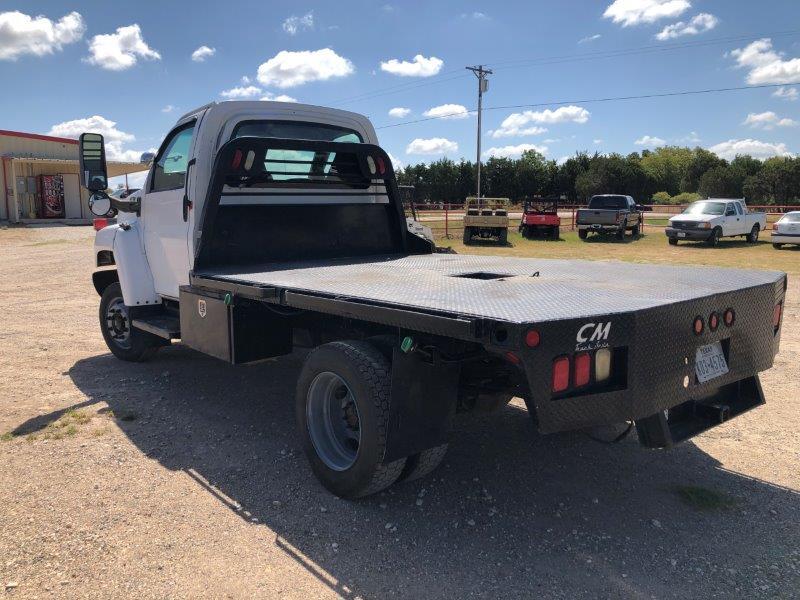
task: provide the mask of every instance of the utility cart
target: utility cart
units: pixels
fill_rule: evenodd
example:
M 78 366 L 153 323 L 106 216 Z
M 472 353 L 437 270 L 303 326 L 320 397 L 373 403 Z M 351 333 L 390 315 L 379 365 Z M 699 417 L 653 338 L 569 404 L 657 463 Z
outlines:
M 449 442 L 454 414 L 523 398 L 539 432 L 549 433 L 630 421 L 646 448 L 665 448 L 718 425 L 765 402 L 757 374 L 771 367 L 779 346 L 786 277 L 782 272 L 527 258 L 436 254 L 430 241 L 408 231 L 391 162 L 367 119 L 359 115 L 321 107 L 265 102 L 228 102 L 204 106 L 183 116 L 161 144 L 140 194 L 126 200 L 108 199 L 103 136 L 84 133 L 80 143 L 81 171 L 94 214 L 120 218 L 96 233 L 94 286 L 100 296 L 99 325 L 110 351 L 122 360 L 141 361 L 175 341 L 238 366 L 308 348 L 292 399 L 265 389 L 264 402 L 294 402 L 298 438 L 319 481 L 333 493 L 348 499 L 375 493 L 397 482 L 425 476 L 441 462 Z
M 536 198 L 524 201 L 523 213 L 519 227 L 520 234 L 526 239 L 539 238 L 558 240 L 560 236 L 561 219 L 558 213 L 559 198 Z
M 485 242 L 494 242 L 503 246 L 507 244 L 508 229 L 509 225 L 508 210 L 510 203 L 509 198 L 480 198 L 468 197 L 465 204 L 463 243 L 467 245 L 478 240 Z

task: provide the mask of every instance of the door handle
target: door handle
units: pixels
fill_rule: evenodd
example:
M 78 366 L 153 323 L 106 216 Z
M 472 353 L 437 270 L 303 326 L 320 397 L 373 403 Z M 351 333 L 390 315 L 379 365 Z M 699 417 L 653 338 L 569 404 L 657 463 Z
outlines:
M 183 221 L 186 222 L 188 221 L 188 214 L 189 210 L 194 206 L 188 195 L 189 178 L 190 170 L 196 163 L 196 158 L 192 158 L 187 164 L 185 175 L 184 189 L 184 193 L 182 206 L 183 216 Z

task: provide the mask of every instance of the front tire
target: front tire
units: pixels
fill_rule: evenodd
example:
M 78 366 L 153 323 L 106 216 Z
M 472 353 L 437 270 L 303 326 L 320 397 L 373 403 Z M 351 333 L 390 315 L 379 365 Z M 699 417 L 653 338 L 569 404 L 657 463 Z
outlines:
M 588 230 L 583 229 L 579 229 L 578 232 L 579 239 L 584 240 L 586 240 L 588 236 Z
M 722 236 L 721 228 L 717 227 L 712 230 L 711 236 L 708 239 L 708 243 L 710 247 L 718 247 L 719 243 Z
M 678 239 L 676 238 L 668 238 L 668 241 L 669 245 L 676 246 L 678 245 Z
M 114 282 L 105 288 L 102 295 L 99 310 L 99 316 L 102 335 L 110 351 L 119 359 L 131 362 L 143 362 L 152 357 L 163 343 L 158 337 L 132 327 L 130 309 L 124 302 L 119 282 Z
M 358 498 L 379 492 L 394 483 L 401 474 L 406 462 L 405 457 L 387 464 L 383 462 L 386 449 L 391 381 L 389 361 L 378 349 L 368 343 L 359 341 L 340 341 L 319 346 L 309 354 L 302 368 L 296 390 L 296 421 L 311 468 L 322 485 L 332 493 L 343 498 Z

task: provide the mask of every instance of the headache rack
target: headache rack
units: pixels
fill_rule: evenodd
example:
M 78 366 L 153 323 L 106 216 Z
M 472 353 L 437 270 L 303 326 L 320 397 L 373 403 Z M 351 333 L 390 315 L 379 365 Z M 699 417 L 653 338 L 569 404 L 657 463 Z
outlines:
M 383 149 L 371 144 L 275 138 L 241 137 L 227 142 L 217 153 L 201 217 L 195 249 L 195 270 L 225 264 L 279 261 L 289 258 L 335 258 L 364 256 L 372 254 L 415 254 L 433 252 L 432 245 L 413 234 L 409 234 L 391 160 Z

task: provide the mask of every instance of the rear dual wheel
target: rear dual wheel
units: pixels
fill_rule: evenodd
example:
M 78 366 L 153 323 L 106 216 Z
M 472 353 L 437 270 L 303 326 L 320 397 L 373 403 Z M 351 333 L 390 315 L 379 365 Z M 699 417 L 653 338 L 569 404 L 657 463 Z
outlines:
M 296 396 L 296 420 L 312 470 L 323 486 L 335 495 L 345 498 L 358 498 L 379 492 L 399 480 L 412 480 L 426 475 L 440 464 L 446 450 L 446 445 L 424 451 L 412 456 L 385 463 L 391 384 L 391 365 L 385 354 L 372 344 L 361 341 L 342 341 L 321 345 L 308 355 L 298 381 Z

